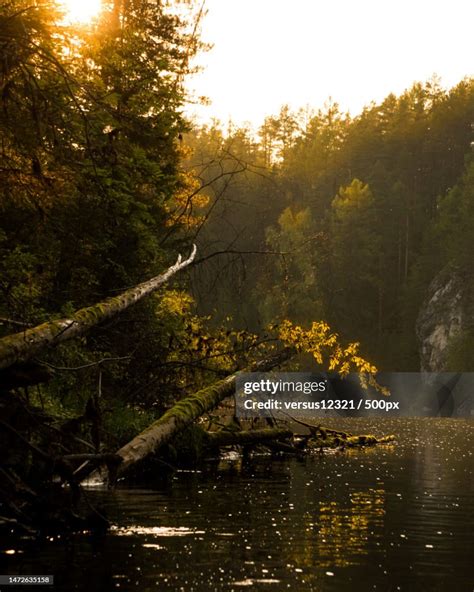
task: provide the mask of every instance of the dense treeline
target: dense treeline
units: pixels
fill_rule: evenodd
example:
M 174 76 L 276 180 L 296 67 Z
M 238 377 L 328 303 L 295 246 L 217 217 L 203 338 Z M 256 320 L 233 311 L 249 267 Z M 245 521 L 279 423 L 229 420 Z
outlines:
M 187 97 L 183 84 L 201 44 L 196 35 L 196 6 L 191 2 L 162 2 L 135 0 L 108 3 L 95 24 L 76 26 L 67 24 L 56 3 L 13 0 L 1 4 L 0 22 L 0 337 L 51 319 L 64 317 L 80 307 L 91 305 L 154 276 L 174 262 L 178 252 L 190 253 L 190 233 L 196 223 L 194 215 L 179 216 L 188 201 L 199 202 L 194 177 L 181 166 L 182 136 L 190 127 L 181 114 Z M 73 418 L 76 434 L 95 422 L 94 446 L 99 449 L 105 437 L 113 449 L 182 395 L 235 369 L 238 358 L 255 344 L 255 337 L 224 330 L 207 331 L 206 320 L 195 315 L 185 278 L 82 338 L 61 346 L 35 360 L 53 376 L 48 385 L 35 386 L 45 378 L 26 371 L 16 386 L 25 387 L 30 400 L 61 420 Z M 0 378 L 0 391 L 12 386 Z
M 211 201 L 207 221 L 200 236 L 209 253 L 223 251 L 195 272 L 194 288 L 199 296 L 212 290 L 214 302 L 199 297 L 202 309 L 221 318 L 231 315 L 236 323 L 254 330 L 284 317 L 303 323 L 314 318 L 324 318 L 347 339 L 362 341 L 365 353 L 383 369 L 419 370 L 415 322 L 430 282 L 449 262 L 460 269 L 468 285 L 472 280 L 473 195 L 472 126 L 474 122 L 474 80 L 466 79 L 447 92 L 435 78 L 424 84 L 418 83 L 398 97 L 390 95 L 380 104 L 370 104 L 356 118 L 342 113 L 333 102 L 317 113 L 295 112 L 284 106 L 278 116 L 267 117 L 256 138 L 247 129 L 231 129 L 224 135 L 217 124 L 195 131 L 188 140 L 194 151 L 191 163 L 199 170 Z M 459 353 L 467 366 L 473 340 L 467 334 Z

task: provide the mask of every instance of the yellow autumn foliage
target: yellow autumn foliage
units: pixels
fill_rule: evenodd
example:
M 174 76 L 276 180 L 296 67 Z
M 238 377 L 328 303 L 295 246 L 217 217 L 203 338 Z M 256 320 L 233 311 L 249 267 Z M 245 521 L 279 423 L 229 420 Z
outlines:
M 168 212 L 168 217 L 166 222 L 167 226 L 172 227 L 178 224 L 188 229 L 195 228 L 202 220 L 202 214 L 203 209 L 209 202 L 209 197 L 199 190 L 201 186 L 199 179 L 191 172 L 180 172 L 180 187 L 175 193 L 172 200 L 167 208 Z
M 285 319 L 278 327 L 278 337 L 286 346 L 295 348 L 298 352 L 311 354 L 319 365 L 327 364 L 327 370 L 339 373 L 342 377 L 352 372 L 358 373 L 361 383 L 364 388 L 371 386 L 384 395 L 388 395 L 389 391 L 377 383 L 375 376 L 378 371 L 375 365 L 364 359 L 359 353 L 360 344 L 354 341 L 345 346 L 340 343 L 338 334 L 332 331 L 329 325 L 323 321 L 313 321 L 309 329 L 305 329 Z

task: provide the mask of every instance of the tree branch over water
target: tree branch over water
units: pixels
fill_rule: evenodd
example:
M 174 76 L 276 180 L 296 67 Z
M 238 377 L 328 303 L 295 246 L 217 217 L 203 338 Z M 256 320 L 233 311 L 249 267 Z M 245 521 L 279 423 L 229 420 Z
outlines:
M 198 248 L 194 245 L 191 253 L 187 259 L 183 260 L 180 254 L 175 264 L 159 275 L 128 290 L 117 296 L 109 298 L 104 301 L 77 311 L 69 317 L 48 322 L 23 332 L 7 336 L 0 340 L 0 369 L 5 369 L 14 364 L 26 362 L 39 353 L 50 347 L 79 336 L 83 334 L 93 327 L 125 310 L 159 288 L 178 272 L 191 264 L 195 257 Z

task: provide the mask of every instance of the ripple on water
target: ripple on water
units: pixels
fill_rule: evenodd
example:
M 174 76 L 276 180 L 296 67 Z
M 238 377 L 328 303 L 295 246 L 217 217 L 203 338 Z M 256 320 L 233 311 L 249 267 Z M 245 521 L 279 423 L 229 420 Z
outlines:
M 44 573 L 44 566 L 57 577 L 57 592 L 83 589 L 74 584 L 87 578 L 87 592 L 101 592 L 113 589 L 170 592 L 215 592 L 245 589 L 308 592 L 346 592 L 434 590 L 438 592 L 472 592 L 472 550 L 474 546 L 472 519 L 474 512 L 473 477 L 474 422 L 465 420 L 333 419 L 333 427 L 358 433 L 397 433 L 397 445 L 301 459 L 256 458 L 246 462 L 229 462 L 217 470 L 176 474 L 171 486 L 165 485 L 158 489 L 117 489 L 114 494 L 92 491 L 89 496 L 102 504 L 114 526 L 106 537 L 97 541 L 82 535 L 65 545 L 64 541 L 17 547 L 25 553 L 2 555 L 11 562 L 10 574 L 26 565 L 31 573 Z M 16 550 L 10 542 L 5 549 Z

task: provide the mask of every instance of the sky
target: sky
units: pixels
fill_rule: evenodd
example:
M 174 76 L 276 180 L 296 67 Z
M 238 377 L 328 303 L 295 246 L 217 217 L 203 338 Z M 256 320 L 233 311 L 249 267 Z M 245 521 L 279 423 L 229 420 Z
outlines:
M 238 126 L 248 122 L 257 129 L 266 115 L 277 114 L 284 103 L 294 108 L 306 107 L 321 108 L 330 97 L 353 116 L 373 100 L 380 101 L 391 92 L 400 93 L 416 81 L 424 81 L 438 74 L 444 87 L 453 86 L 466 76 L 474 76 L 474 0 L 262 0 L 205 0 L 207 14 L 202 21 L 202 39 L 215 47 L 195 61 L 204 69 L 188 82 L 188 87 L 198 96 L 207 96 L 212 105 L 205 107 L 189 106 L 189 112 L 204 123 L 215 117 L 226 123 L 230 120 Z

